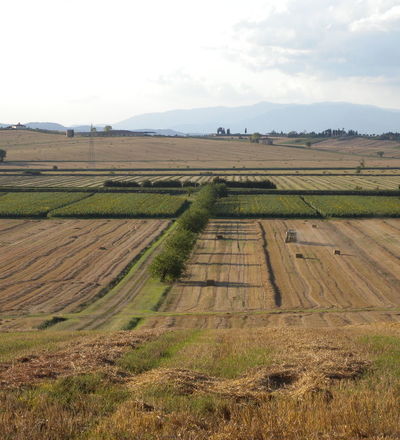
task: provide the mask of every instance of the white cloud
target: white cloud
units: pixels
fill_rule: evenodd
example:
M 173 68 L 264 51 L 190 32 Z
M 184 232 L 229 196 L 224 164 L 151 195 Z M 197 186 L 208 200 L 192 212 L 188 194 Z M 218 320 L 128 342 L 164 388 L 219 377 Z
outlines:
M 400 25 L 400 5 L 397 5 L 383 12 L 373 14 L 370 16 L 357 20 L 350 25 L 350 30 L 354 32 L 361 31 L 367 32 L 370 31 L 382 31 L 387 32 L 398 29 Z
M 282 102 L 308 102 L 326 100 L 342 100 L 396 107 L 400 101 L 399 0 L 248 0 L 244 2 L 204 0 L 200 2 L 152 0 L 141 1 L 121 0 L 19 0 L 2 3 L 0 91 L 0 123 L 34 120 L 52 120 L 64 123 L 114 122 L 139 113 L 204 106 L 249 104 L 263 100 Z

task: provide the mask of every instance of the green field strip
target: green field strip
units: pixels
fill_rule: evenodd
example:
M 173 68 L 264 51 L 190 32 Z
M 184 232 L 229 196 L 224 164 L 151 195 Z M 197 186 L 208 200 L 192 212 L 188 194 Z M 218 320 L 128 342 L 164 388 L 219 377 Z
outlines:
M 0 198 L 0 218 L 14 218 L 37 217 L 42 218 L 47 216 L 49 212 L 59 207 L 65 207 L 77 201 L 83 200 L 92 195 L 91 193 L 79 192 L 70 193 L 62 192 L 18 192 L 14 193 L 10 192 Z
M 79 201 L 64 208 L 54 210 L 51 215 L 55 217 L 72 218 L 140 218 L 173 217 L 179 214 L 185 207 L 186 200 L 179 196 L 173 196 L 166 194 L 140 193 L 116 193 L 112 194 L 108 193 L 96 193 L 91 197 L 89 202 L 85 200 L 80 203 Z

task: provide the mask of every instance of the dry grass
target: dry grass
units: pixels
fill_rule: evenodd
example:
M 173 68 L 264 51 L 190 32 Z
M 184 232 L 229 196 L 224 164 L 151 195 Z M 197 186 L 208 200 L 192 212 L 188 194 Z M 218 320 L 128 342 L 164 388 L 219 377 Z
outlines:
M 38 382 L 38 385 L 10 390 L 1 394 L 0 429 L 3 440 L 65 440 L 74 438 L 96 440 L 201 439 L 228 440 L 306 439 L 398 439 L 400 435 L 400 421 L 398 409 L 400 402 L 400 325 L 382 325 L 336 329 L 251 329 L 164 333 L 122 332 L 106 336 L 87 338 L 86 343 L 71 344 L 67 347 L 43 358 L 42 365 L 52 365 L 62 378 Z M 151 360 L 141 371 L 134 374 L 129 372 L 127 360 L 136 352 Z M 21 365 L 31 365 L 27 370 L 37 369 L 35 358 L 28 358 Z M 228 367 L 242 358 L 248 360 L 235 370 Z M 254 363 L 250 354 L 263 352 L 263 358 Z M 133 355 L 129 362 L 138 362 Z M 65 367 L 59 369 L 62 360 Z
M 106 371 L 110 374 L 118 376 L 118 369 L 115 365 L 115 360 L 129 350 L 138 346 L 150 340 L 160 333 L 144 331 L 140 333 L 119 332 L 107 337 L 103 335 L 94 337 L 89 336 L 83 340 L 75 341 L 56 351 L 40 351 L 24 355 L 16 358 L 11 361 L 0 364 L 0 388 L 17 388 L 46 380 L 61 377 L 81 374 L 96 371 Z
M 211 139 L 138 137 L 140 138 L 96 138 L 94 142 L 96 159 L 104 167 L 152 167 L 191 166 L 214 167 L 235 166 L 239 168 L 253 166 L 275 167 L 282 166 L 298 167 L 311 166 L 357 166 L 361 156 L 336 153 L 278 146 L 269 146 L 254 144 L 248 142 L 215 140 Z M 0 131 L 0 143 L 7 151 L 7 161 L 24 161 L 23 166 L 50 166 L 55 164 L 70 167 L 79 168 L 88 166 L 89 154 L 89 139 L 77 137 L 69 139 L 61 135 L 54 135 L 31 132 L 14 132 Z M 367 165 L 393 165 L 400 164 L 400 160 L 372 158 L 368 157 Z M 29 164 L 30 161 L 50 161 L 47 163 L 36 163 Z

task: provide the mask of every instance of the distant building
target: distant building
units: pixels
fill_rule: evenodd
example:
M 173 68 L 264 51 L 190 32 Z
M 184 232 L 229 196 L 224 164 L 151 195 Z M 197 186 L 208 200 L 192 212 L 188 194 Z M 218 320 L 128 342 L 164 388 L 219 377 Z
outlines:
M 12 125 L 6 128 L 11 129 L 18 130 L 23 129 L 27 129 L 29 128 L 25 125 L 18 123 L 19 124 Z
M 259 143 L 267 145 L 273 145 L 273 139 L 266 136 L 262 136 L 259 140 Z

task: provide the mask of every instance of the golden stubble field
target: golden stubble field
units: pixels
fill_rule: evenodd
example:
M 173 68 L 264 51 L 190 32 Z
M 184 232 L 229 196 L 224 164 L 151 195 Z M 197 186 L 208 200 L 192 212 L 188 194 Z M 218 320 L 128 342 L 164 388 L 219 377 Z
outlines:
M 117 138 L 94 138 L 94 153 L 98 168 L 127 168 L 134 167 L 143 168 L 158 167 L 162 168 L 175 167 L 237 167 L 334 167 L 357 166 L 362 157 L 344 152 L 320 151 L 309 149 L 285 147 L 276 145 L 270 146 L 242 141 L 186 138 L 126 137 Z M 0 132 L 0 148 L 7 150 L 7 163 L 0 165 L 4 169 L 18 165 L 24 168 L 31 167 L 50 167 L 54 166 L 73 168 L 92 168 L 94 164 L 89 162 L 89 139 L 83 137 L 67 138 L 63 135 L 45 134 L 28 131 L 4 131 Z M 367 166 L 400 166 L 400 159 L 371 157 L 367 147 L 365 159 Z M 358 142 L 364 143 L 363 139 Z
M 46 313 L 66 313 L 76 311 L 83 304 L 89 302 L 105 287 L 142 251 L 166 228 L 169 222 L 164 220 L 0 220 L 0 324 L 2 328 L 13 328 L 13 317 Z
M 327 221 L 309 220 L 234 220 L 212 221 L 201 237 L 190 261 L 187 277 L 175 284 L 169 294 L 162 310 L 167 316 L 153 317 L 145 322 L 145 327 L 184 327 L 217 328 L 271 326 L 298 326 L 313 327 L 338 326 L 385 321 L 400 321 L 400 233 L 400 221 L 393 219 L 374 219 L 370 220 L 331 220 Z M 296 229 L 299 242 L 287 244 L 284 241 L 287 229 Z M 207 280 L 213 280 L 214 285 L 207 286 Z M 215 235 L 222 235 L 224 239 L 217 239 Z M 296 258 L 296 254 L 302 254 L 303 258 Z M 334 250 L 339 250 L 341 254 L 335 255 Z
M 399 159 L 400 157 L 400 143 L 395 141 L 383 141 L 374 139 L 358 138 L 352 138 L 350 139 L 329 139 L 315 144 L 314 147 L 319 150 L 334 151 L 353 154 L 363 155 L 378 156 L 378 152 L 383 152 L 383 157 Z

